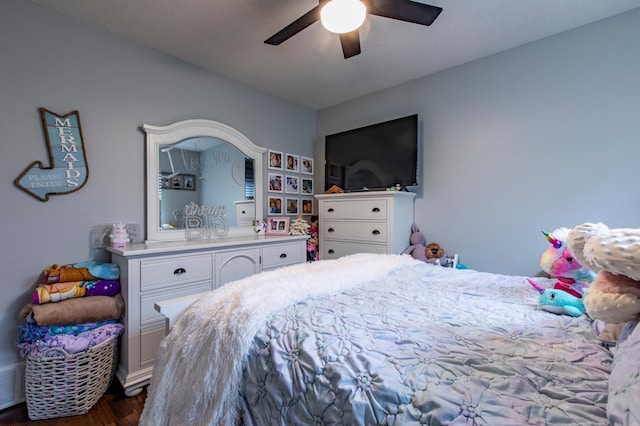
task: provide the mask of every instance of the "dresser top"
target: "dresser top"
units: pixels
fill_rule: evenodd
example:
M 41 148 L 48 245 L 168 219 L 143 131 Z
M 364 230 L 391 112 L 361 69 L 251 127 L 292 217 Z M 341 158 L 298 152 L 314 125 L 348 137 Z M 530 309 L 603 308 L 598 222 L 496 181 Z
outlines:
M 300 235 L 298 236 L 241 236 L 181 241 L 167 242 L 153 242 L 134 244 L 130 244 L 122 248 L 118 248 L 106 247 L 106 250 L 114 254 L 124 257 L 138 257 L 158 254 L 179 253 L 184 252 L 243 247 L 252 247 L 290 242 L 295 242 L 308 239 L 309 235 Z
M 414 198 L 417 194 L 413 192 L 401 191 L 362 191 L 360 192 L 337 193 L 329 194 L 319 194 L 315 195 L 315 199 L 351 199 L 376 198 L 386 197 L 391 198 Z

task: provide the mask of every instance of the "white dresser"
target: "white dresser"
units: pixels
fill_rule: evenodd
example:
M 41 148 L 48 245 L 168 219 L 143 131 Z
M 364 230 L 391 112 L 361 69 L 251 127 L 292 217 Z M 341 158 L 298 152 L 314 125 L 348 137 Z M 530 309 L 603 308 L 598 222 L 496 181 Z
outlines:
M 415 193 L 400 191 L 374 191 L 370 192 L 330 194 L 315 195 L 318 202 L 319 230 L 320 239 L 319 243 L 320 259 L 331 259 L 354 253 L 376 253 L 399 254 L 410 245 L 409 240 L 411 232 L 411 226 L 414 220 L 414 204 Z
M 165 318 L 153 308 L 156 302 L 196 294 L 214 289 L 226 283 L 263 271 L 306 261 L 306 241 L 309 236 L 283 237 L 247 236 L 206 240 L 144 244 L 133 244 L 121 249 L 107 248 L 111 253 L 111 261 L 119 265 L 121 273 L 121 291 L 126 303 L 126 314 L 123 319 L 126 329 L 120 343 L 119 363 L 116 374 L 128 396 L 136 395 L 149 383 L 158 346 L 166 334 Z

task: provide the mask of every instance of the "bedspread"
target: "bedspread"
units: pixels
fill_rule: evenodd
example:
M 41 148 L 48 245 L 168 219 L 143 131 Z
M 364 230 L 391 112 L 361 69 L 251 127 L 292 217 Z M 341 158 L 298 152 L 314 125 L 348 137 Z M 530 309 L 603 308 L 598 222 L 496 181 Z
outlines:
M 249 425 L 371 425 L 375 424 L 406 425 L 606 425 L 607 384 L 612 358 L 611 353 L 599 343 L 586 316 L 579 318 L 553 314 L 537 309 L 538 295 L 523 278 L 438 267 L 416 261 L 353 285 L 324 292 L 311 292 L 313 297 L 297 299 L 276 308 L 264 316 L 244 354 L 239 355 L 243 380 L 234 392 L 236 401 L 223 405 L 216 392 L 190 383 L 158 382 L 155 371 L 142 424 L 182 424 L 174 410 L 157 411 L 162 401 L 155 395 L 165 385 L 174 396 L 187 391 L 201 402 L 188 407 L 182 418 L 197 419 L 193 424 L 230 424 L 231 419 Z M 178 356 L 187 359 L 193 356 L 167 339 L 163 344 L 161 365 Z M 240 409 L 240 414 L 212 420 L 203 404 L 221 407 L 223 411 Z M 193 359 L 194 369 L 204 375 L 217 374 L 215 369 L 199 370 L 201 360 Z M 333 261 L 320 261 L 314 268 L 339 268 Z M 212 358 L 204 346 L 198 356 Z M 178 377 L 182 372 L 174 371 L 170 377 Z M 306 285 L 300 276 L 297 286 Z M 230 326 L 210 324 L 212 328 Z M 211 399 L 202 401 L 201 394 Z
M 536 309 L 537 297 L 522 277 L 512 277 L 423 266 L 414 268 L 403 274 L 343 293 L 305 301 L 278 312 L 257 336 L 250 354 L 244 382 L 244 420 L 246 424 L 285 425 L 463 424 L 468 425 L 606 425 L 607 378 L 610 370 L 611 354 L 596 342 L 588 320 L 555 315 Z

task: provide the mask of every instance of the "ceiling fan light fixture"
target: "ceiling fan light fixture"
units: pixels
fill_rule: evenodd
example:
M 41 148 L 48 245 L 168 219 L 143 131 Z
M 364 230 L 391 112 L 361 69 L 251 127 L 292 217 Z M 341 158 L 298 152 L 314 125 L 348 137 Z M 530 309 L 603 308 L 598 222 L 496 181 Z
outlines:
M 340 34 L 352 32 L 360 27 L 364 22 L 366 15 L 366 7 L 360 0 L 330 0 L 320 11 L 322 25 L 329 31 Z

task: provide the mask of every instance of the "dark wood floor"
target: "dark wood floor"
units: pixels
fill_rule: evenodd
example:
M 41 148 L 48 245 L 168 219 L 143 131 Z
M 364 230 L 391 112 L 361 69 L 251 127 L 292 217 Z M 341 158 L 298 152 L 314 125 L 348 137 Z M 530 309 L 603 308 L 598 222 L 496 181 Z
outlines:
M 116 379 L 107 392 L 86 415 L 31 421 L 28 416 L 27 404 L 23 403 L 0 411 L 0 425 L 40 425 L 53 426 L 66 425 L 70 426 L 105 425 L 128 426 L 137 426 L 147 394 L 146 389 L 141 393 L 132 397 L 126 397 L 123 389 Z

